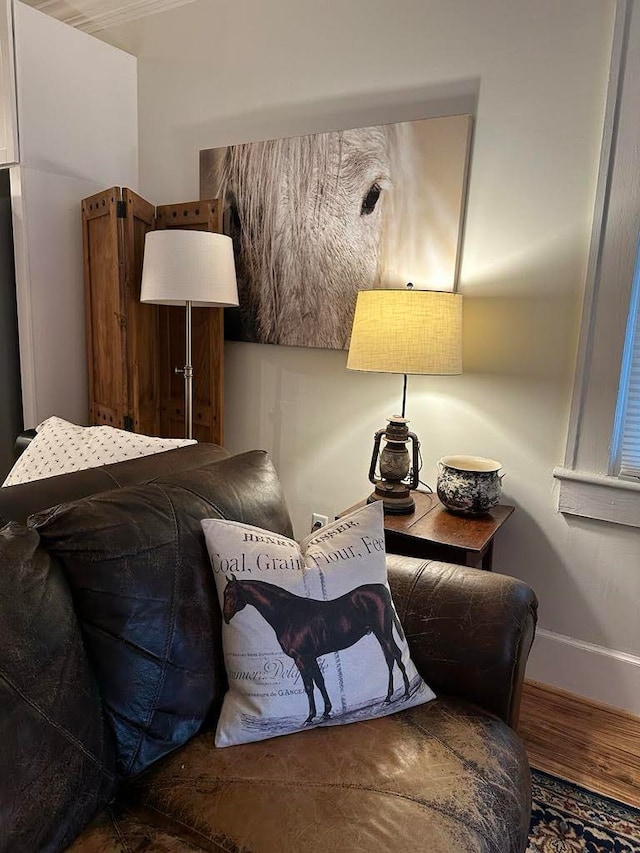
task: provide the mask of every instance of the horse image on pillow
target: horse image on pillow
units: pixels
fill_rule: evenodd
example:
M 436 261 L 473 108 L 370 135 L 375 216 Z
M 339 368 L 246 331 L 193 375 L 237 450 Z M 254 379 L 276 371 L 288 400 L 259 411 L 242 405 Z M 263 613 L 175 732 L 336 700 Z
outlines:
M 276 585 L 261 581 L 239 580 L 231 574 L 224 590 L 223 617 L 226 624 L 240 611 L 251 604 L 274 630 L 282 650 L 295 662 L 303 682 L 309 705 L 309 715 L 304 723 L 310 724 L 317 715 L 314 693 L 314 685 L 319 689 L 324 702 L 323 719 L 330 719 L 332 706 L 318 660 L 321 656 L 353 646 L 367 634 L 373 634 L 379 642 L 388 667 L 388 685 L 385 704 L 390 704 L 393 693 L 393 668 L 396 663 L 404 681 L 404 700 L 410 698 L 410 684 L 402 658 L 402 653 L 393 636 L 394 625 L 403 643 L 405 636 L 391 600 L 390 592 L 384 584 L 364 584 L 335 599 L 326 601 L 300 597 Z

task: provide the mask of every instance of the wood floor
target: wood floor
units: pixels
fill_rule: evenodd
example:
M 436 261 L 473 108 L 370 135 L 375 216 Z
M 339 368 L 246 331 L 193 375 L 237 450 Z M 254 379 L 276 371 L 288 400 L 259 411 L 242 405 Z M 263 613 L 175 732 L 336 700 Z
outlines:
M 526 745 L 532 767 L 561 777 L 596 792 L 640 808 L 640 718 L 539 683 L 529 681 L 525 683 L 520 717 L 519 732 Z

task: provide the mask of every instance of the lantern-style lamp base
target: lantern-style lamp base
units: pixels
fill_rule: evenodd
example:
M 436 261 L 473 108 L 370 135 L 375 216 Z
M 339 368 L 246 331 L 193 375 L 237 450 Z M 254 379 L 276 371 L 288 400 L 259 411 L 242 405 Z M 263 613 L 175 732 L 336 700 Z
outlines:
M 419 442 L 415 434 L 408 431 L 408 420 L 400 416 L 393 416 L 388 419 L 388 426 L 376 432 L 369 474 L 369 479 L 375 486 L 374 492 L 367 498 L 368 503 L 381 499 L 386 514 L 407 514 L 414 511 L 416 505 L 410 492 L 418 486 L 419 462 L 418 458 Z M 410 456 L 407 445 L 410 440 L 412 444 L 412 455 Z M 381 453 L 380 446 L 383 436 L 386 443 Z M 379 465 L 380 479 L 375 476 L 377 464 Z

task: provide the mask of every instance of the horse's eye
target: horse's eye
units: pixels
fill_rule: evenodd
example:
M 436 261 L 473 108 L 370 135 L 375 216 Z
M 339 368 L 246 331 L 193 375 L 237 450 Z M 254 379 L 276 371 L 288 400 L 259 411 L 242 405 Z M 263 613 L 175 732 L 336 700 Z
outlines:
M 376 181 L 370 188 L 363 201 L 361 207 L 361 215 L 368 215 L 374 212 L 377 203 L 381 193 L 381 187 Z

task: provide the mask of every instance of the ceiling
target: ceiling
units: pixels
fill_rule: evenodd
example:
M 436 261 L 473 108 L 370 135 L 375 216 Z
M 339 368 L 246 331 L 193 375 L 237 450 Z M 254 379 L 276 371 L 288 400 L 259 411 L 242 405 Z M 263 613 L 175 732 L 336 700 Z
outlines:
M 195 0 L 24 0 L 26 4 L 81 30 L 90 33 L 148 16 L 176 7 L 195 2 Z

